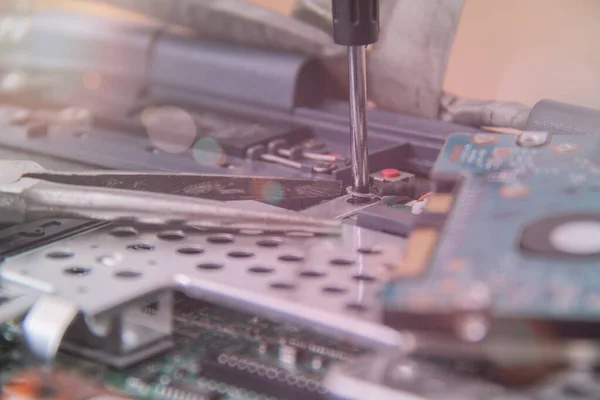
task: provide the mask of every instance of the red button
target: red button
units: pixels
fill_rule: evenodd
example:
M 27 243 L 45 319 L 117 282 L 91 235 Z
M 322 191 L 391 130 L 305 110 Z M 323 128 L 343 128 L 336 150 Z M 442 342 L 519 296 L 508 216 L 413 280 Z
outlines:
M 399 171 L 396 169 L 388 168 L 390 169 L 385 169 L 380 172 L 381 177 L 386 178 L 395 178 L 400 176 L 400 171 Z

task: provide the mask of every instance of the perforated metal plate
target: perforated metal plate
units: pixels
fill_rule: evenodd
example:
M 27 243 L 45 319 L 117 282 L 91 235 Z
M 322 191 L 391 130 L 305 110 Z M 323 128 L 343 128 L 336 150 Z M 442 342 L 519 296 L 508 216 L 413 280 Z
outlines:
M 381 310 L 378 293 L 388 274 L 388 265 L 400 259 L 403 242 L 397 237 L 346 224 L 341 237 L 272 236 L 256 235 L 251 232 L 232 234 L 174 230 L 164 231 L 114 225 L 92 231 L 8 260 L 0 273 L 4 279 L 49 293 L 54 293 L 74 303 L 85 313 L 96 315 L 113 310 L 133 299 L 166 287 L 174 287 L 200 298 L 276 318 L 282 318 L 364 342 L 396 346 L 400 337 L 396 332 L 379 324 Z

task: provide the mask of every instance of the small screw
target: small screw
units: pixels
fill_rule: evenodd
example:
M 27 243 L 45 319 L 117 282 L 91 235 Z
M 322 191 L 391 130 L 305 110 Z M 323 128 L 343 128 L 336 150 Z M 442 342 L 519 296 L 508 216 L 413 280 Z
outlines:
M 517 142 L 519 146 L 526 147 L 537 147 L 542 145 L 546 143 L 548 139 L 548 134 L 545 132 L 523 132 L 519 137 Z

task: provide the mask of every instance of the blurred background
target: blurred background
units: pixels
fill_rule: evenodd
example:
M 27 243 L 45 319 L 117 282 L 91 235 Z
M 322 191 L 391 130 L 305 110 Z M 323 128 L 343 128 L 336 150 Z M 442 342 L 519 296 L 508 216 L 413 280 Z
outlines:
M 464 97 L 517 101 L 531 105 L 544 97 L 580 105 L 600 108 L 600 45 L 597 40 L 600 36 L 600 0 L 465 0 L 465 5 L 450 59 L 444 83 L 444 90 Z M 89 10 L 98 13 L 135 17 L 108 7 L 87 4 L 82 0 L 40 0 L 40 7 L 63 7 Z M 293 0 L 245 0 L 284 13 L 291 13 Z

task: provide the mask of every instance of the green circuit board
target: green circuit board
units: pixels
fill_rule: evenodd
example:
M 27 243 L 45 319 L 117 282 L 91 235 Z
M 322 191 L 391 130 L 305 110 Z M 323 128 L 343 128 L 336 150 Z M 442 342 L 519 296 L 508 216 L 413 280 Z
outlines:
M 194 400 L 305 399 L 323 399 L 326 392 L 322 384 L 323 377 L 333 363 L 346 360 L 363 353 L 361 349 L 330 340 L 310 332 L 231 310 L 219 307 L 177 294 L 174 309 L 174 348 L 162 355 L 123 370 L 112 369 L 69 353 L 61 352 L 56 360 L 55 369 L 89 380 L 118 393 L 140 399 L 165 400 L 179 399 Z M 0 373 L 4 381 L 10 379 L 14 374 L 37 366 L 19 341 L 18 325 L 6 325 L 3 329 L 3 339 L 0 343 Z M 153 312 L 150 306 L 146 312 Z
M 600 136 L 553 136 L 542 133 L 527 133 L 535 139 L 527 141 L 512 134 L 455 135 L 449 138 L 435 165 L 432 178 L 439 189 L 438 197 L 420 218 L 413 242 L 408 243 L 414 249 L 431 249 L 420 265 L 398 266 L 399 270 L 418 271 L 410 276 L 399 276 L 388 285 L 383 296 L 389 322 L 393 325 L 399 316 L 414 315 L 447 316 L 457 311 L 470 295 L 478 296 L 486 313 L 501 320 L 529 320 L 580 323 L 587 328 L 569 333 L 576 335 L 594 334 L 590 327 L 600 322 L 600 167 Z

